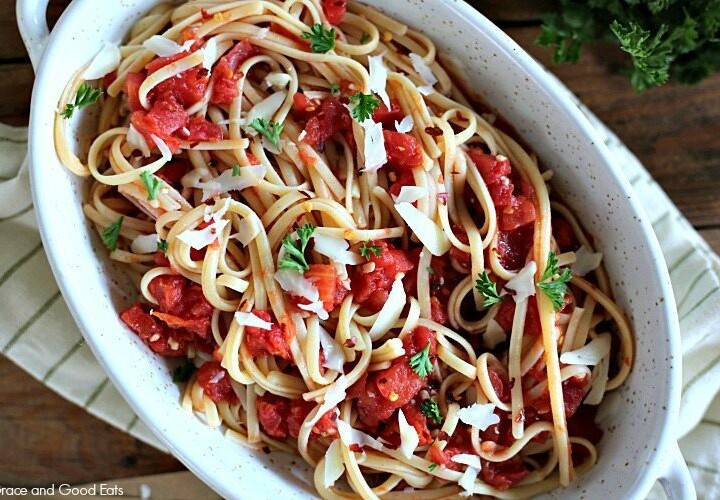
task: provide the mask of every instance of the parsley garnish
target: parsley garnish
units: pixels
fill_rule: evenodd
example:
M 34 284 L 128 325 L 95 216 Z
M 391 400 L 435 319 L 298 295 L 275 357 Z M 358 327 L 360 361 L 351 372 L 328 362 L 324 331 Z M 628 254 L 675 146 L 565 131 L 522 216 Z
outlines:
M 428 342 L 424 349 L 412 356 L 409 360 L 409 364 L 412 369 L 421 377 L 426 377 L 430 372 L 433 368 L 429 355 L 430 346 L 430 342 Z
M 554 252 L 549 252 L 548 261 L 545 269 L 537 286 L 550 300 L 555 311 L 560 310 L 564 304 L 564 296 L 568 293 L 567 282 L 571 281 L 572 276 L 571 271 L 567 268 L 560 272 L 557 263 L 557 258 Z
M 428 470 L 432 472 L 433 471 L 437 468 L 438 464 L 434 463 L 432 463 L 432 464 L 428 466 Z
M 352 112 L 353 117 L 359 122 L 363 122 L 371 117 L 375 109 L 379 107 L 380 101 L 371 94 L 364 94 L 360 92 L 350 97 L 350 102 L 354 105 Z
M 359 40 L 360 45 L 361 44 L 365 44 L 370 41 L 370 36 L 368 33 L 364 32 L 363 32 Z
M 177 366 L 173 372 L 173 382 L 187 382 L 196 370 L 197 369 L 194 363 L 187 358 L 185 364 Z
M 429 275 L 433 275 L 437 273 L 436 272 L 433 267 L 427 267 L 426 269 Z
M 241 172 L 239 164 L 238 165 L 237 163 L 232 166 L 232 176 L 240 176 L 241 174 Z
M 168 248 L 168 243 L 165 239 L 160 239 L 157 243 L 157 249 L 165 254 L 167 254 Z
M 340 91 L 339 84 L 337 83 L 332 83 L 330 86 L 330 92 L 332 96 L 338 95 Z
M 368 245 L 369 241 L 364 241 L 359 249 L 360 255 L 369 261 L 371 258 L 371 254 L 377 257 L 382 254 L 382 247 L 373 245 Z
M 279 137 L 283 129 L 283 125 L 272 121 L 273 120 L 268 121 L 262 118 L 256 118 L 249 126 L 261 134 L 277 148 L 279 148 Z
M 124 216 L 121 216 L 100 233 L 102 240 L 106 247 L 112 251 L 117 250 L 118 239 L 124 219 Z
M 486 271 L 482 271 L 478 276 L 475 287 L 485 298 L 483 305 L 484 308 L 488 308 L 494 304 L 501 302 L 501 298 L 498 293 L 496 285 L 489 277 Z
M 64 109 L 60 115 L 67 119 L 71 118 L 75 110 L 95 103 L 103 93 L 102 90 L 91 87 L 86 83 L 82 83 L 78 90 L 73 103 L 66 104 Z
M 427 400 L 422 403 L 420 408 L 422 413 L 427 417 L 432 419 L 436 423 L 440 423 L 442 420 L 442 415 L 441 417 L 439 406 L 437 402 L 433 400 Z
M 335 39 L 336 35 L 335 28 L 325 29 L 322 24 L 314 24 L 311 28 L 311 32 L 305 32 L 302 34 L 302 38 L 310 41 L 310 49 L 316 53 L 326 53 L 335 47 Z
M 286 252 L 285 256 L 279 261 L 278 269 L 291 269 L 303 273 L 309 269 L 309 265 L 305 257 L 305 250 L 310 238 L 316 228 L 311 224 L 306 224 L 296 229 L 295 233 L 298 237 L 297 241 L 291 233 L 282 240 L 282 245 Z
M 146 171 L 145 171 L 140 174 L 140 178 L 145 186 L 147 193 L 147 200 L 155 200 L 161 185 L 161 180 L 154 175 Z

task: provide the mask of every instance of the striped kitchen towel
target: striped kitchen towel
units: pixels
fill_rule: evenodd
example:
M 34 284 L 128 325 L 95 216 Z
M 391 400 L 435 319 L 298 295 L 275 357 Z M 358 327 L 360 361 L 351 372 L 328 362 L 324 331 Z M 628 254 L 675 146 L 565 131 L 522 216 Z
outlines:
M 109 423 L 156 447 L 162 448 L 157 440 L 135 415 L 112 385 L 84 342 L 71 317 L 56 286 L 41 245 L 29 190 L 27 166 L 24 160 L 26 148 L 26 129 L 0 125 L 0 275 L 0 297 L 3 313 L 0 317 L 0 349 L 2 353 L 58 393 Z M 714 398 L 720 388 L 720 335 L 714 334 L 720 321 L 720 260 L 690 225 L 630 151 L 591 113 L 583 108 L 622 167 L 652 221 L 670 270 L 680 318 L 683 343 L 683 393 L 679 433 L 680 445 L 692 472 L 700 498 L 720 498 L 720 398 Z

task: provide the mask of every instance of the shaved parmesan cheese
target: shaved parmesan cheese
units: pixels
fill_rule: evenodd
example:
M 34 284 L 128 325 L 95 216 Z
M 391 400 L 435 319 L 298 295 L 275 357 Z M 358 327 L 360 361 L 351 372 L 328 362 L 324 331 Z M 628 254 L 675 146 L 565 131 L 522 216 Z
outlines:
M 301 274 L 293 270 L 287 269 L 282 269 L 275 272 L 274 278 L 280 285 L 283 290 L 296 296 L 304 298 L 311 302 L 316 302 L 319 298 L 319 294 L 318 290 L 311 281 L 306 278 Z
M 483 336 L 484 343 L 486 347 L 490 349 L 494 349 L 498 345 L 503 342 L 507 340 L 507 334 L 499 323 L 494 319 L 490 319 L 487 326 L 486 330 Z
M 254 165 L 241 168 L 241 175 L 233 175 L 232 169 L 228 169 L 222 172 L 219 176 L 206 181 L 202 181 L 195 178 L 183 177 L 183 186 L 190 187 L 202 190 L 202 200 L 234 190 L 240 191 L 249 187 L 257 186 L 263 179 L 267 170 L 264 164 Z
M 369 84 L 370 90 L 374 92 L 380 97 L 387 108 L 391 108 L 390 100 L 386 90 L 386 84 L 388 72 L 387 69 L 382 60 L 383 56 L 382 55 L 368 56 L 369 76 Z
M 460 496 L 469 496 L 473 494 L 474 487 L 476 479 L 480 470 L 474 467 L 468 466 L 461 477 L 458 482 L 458 485 L 464 489 L 464 491 L 460 492 Z
M 320 337 L 320 344 L 323 350 L 324 358 L 323 366 L 325 367 L 342 373 L 345 360 L 342 348 L 338 345 L 333 337 L 321 326 L 319 327 Z
M 261 329 L 266 330 L 271 330 L 273 324 L 264 320 L 253 313 L 239 311 L 234 314 L 234 318 L 239 325 L 252 327 Z
M 406 223 L 412 230 L 423 245 L 435 256 L 440 256 L 446 253 L 450 249 L 451 245 L 441 226 L 436 223 L 410 203 L 404 202 L 395 204 L 395 208 Z
M 407 115 L 399 122 L 395 120 L 395 127 L 397 132 L 402 133 L 406 133 L 411 132 L 414 126 L 414 122 L 411 115 Z
M 435 91 L 433 86 L 428 85 L 424 86 L 417 87 L 417 89 L 423 96 L 427 96 L 432 94 Z
M 496 424 L 500 421 L 499 416 L 494 413 L 496 406 L 492 403 L 483 404 L 475 403 L 472 406 L 460 409 L 457 413 L 459 420 L 468 425 L 479 428 L 481 431 L 485 431 L 489 426 Z
M 274 115 L 284 102 L 287 95 L 285 92 L 279 91 L 281 92 L 275 92 L 253 106 L 248 113 L 246 117 L 246 123 L 251 124 L 256 119 L 271 120 Z
M 576 262 L 571 266 L 572 274 L 579 276 L 584 276 L 599 267 L 603 257 L 603 253 L 594 253 L 589 251 L 587 247 L 582 246 L 575 252 L 576 258 Z
M 402 281 L 402 273 L 396 276 L 386 301 L 383 305 L 369 333 L 370 337 L 374 339 L 379 338 L 389 331 L 399 318 L 406 303 L 406 295 Z
M 313 426 L 329 411 L 345 400 L 348 383 L 346 376 L 343 374 L 336 379 L 336 381 L 329 385 L 325 394 L 324 400 L 314 417 L 310 420 L 309 425 Z M 341 421 L 338 418 L 338 423 Z
M 130 124 L 126 138 L 127 144 L 131 146 L 134 150 L 138 150 L 142 153 L 144 157 L 150 157 L 150 148 L 144 136 L 131 124 Z
M 347 423 L 344 420 L 338 419 L 337 422 L 338 433 L 343 444 L 347 446 L 355 445 L 364 446 L 377 450 L 382 450 L 382 444 L 376 439 L 363 432 L 352 427 Z
M 211 217 L 212 220 L 217 221 L 223 218 L 229 209 L 230 203 L 233 200 L 230 198 L 225 198 L 222 202 L 218 202 L 212 207 L 216 209 L 212 214 Z
M 261 232 L 261 226 L 255 218 L 248 217 L 241 219 L 237 226 L 237 232 L 229 237 L 233 238 L 241 242 L 245 247 Z
M 121 58 L 120 48 L 115 44 L 104 43 L 101 49 L 94 57 L 81 76 L 85 80 L 94 80 L 105 76 L 118 68 Z
M 325 454 L 325 458 L 323 476 L 323 484 L 325 488 L 329 488 L 333 486 L 337 480 L 341 477 L 345 470 L 345 467 L 342 458 L 340 445 L 341 441 L 337 439 L 332 441 Z
M 272 87 L 277 90 L 281 90 L 287 87 L 287 85 L 291 82 L 292 78 L 288 74 L 280 72 L 270 72 L 265 78 L 265 82 L 268 87 Z
M 200 230 L 187 230 L 181 233 L 176 237 L 190 246 L 196 250 L 200 250 L 213 243 L 229 222 L 228 220 L 219 220 Z
M 254 38 L 259 40 L 265 38 L 270 32 L 270 28 L 266 27 L 259 29 L 253 37 Z
M 611 345 L 611 337 L 609 333 L 602 333 L 596 337 L 589 343 L 578 349 L 562 353 L 560 357 L 560 362 L 565 364 L 576 365 L 596 365 L 605 357 L 609 354 Z
M 400 192 L 398 196 L 393 196 L 395 203 L 413 203 L 417 201 L 422 198 L 426 197 L 428 193 L 426 188 L 418 186 L 401 186 Z
M 202 50 L 203 52 L 203 60 L 202 65 L 204 69 L 210 70 L 218 57 L 218 50 L 217 41 L 215 37 L 213 37 L 206 42 Z
M 167 57 L 179 54 L 190 49 L 194 42 L 193 40 L 188 40 L 181 46 L 174 41 L 160 35 L 154 35 L 143 42 L 143 46 L 160 57 Z
M 349 244 L 344 238 L 323 234 L 316 232 L 313 234 L 314 244 L 314 250 L 323 255 L 330 258 L 332 262 L 350 265 L 356 265 L 361 263 L 365 260 L 360 255 L 348 250 Z
M 410 425 L 401 409 L 398 409 L 398 420 L 400 437 L 401 439 L 400 450 L 405 458 L 410 459 L 413 455 L 414 451 L 417 447 L 419 443 L 419 437 L 414 426 Z
M 301 309 L 310 312 L 314 313 L 322 320 L 328 320 L 329 316 L 328 312 L 324 309 L 324 305 L 322 301 L 317 300 L 308 304 L 304 304 L 298 303 L 297 306 Z
M 514 300 L 517 304 L 531 296 L 535 295 L 535 284 L 534 277 L 537 270 L 536 262 L 530 261 L 510 280 L 506 283 L 505 288 L 514 291 Z
M 365 166 L 364 171 L 371 172 L 377 171 L 381 167 L 387 162 L 387 158 L 382 127 L 382 123 L 374 123 L 371 119 L 367 119 L 361 124 L 365 132 L 364 149 Z
M 131 249 L 133 253 L 142 254 L 148 254 L 155 253 L 158 249 L 157 244 L 159 239 L 157 234 L 153 233 L 148 235 L 141 235 L 137 237 L 132 241 L 131 245 Z
M 151 134 L 151 138 L 160 152 L 162 156 L 166 161 L 170 161 L 172 158 L 172 152 L 164 141 L 159 137 L 154 134 Z
M 430 68 L 426 63 L 422 57 L 414 53 L 410 53 L 409 57 L 414 68 L 427 85 L 417 89 L 424 95 L 428 95 L 434 91 L 433 86 L 438 81 Z
M 477 469 L 482 469 L 480 458 L 478 455 L 470 454 L 457 454 L 452 457 L 451 460 L 452 461 L 459 464 L 463 464 Z

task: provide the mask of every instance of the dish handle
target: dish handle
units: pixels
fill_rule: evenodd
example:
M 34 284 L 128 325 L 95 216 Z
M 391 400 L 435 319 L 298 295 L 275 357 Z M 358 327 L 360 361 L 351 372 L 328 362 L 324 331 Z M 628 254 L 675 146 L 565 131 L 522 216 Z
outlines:
M 30 57 L 31 63 L 34 69 L 36 69 L 46 45 L 50 33 L 46 19 L 46 13 L 49 0 L 17 0 L 16 5 L 16 14 L 19 30 L 26 48 Z
M 677 444 L 678 443 L 674 443 L 670 451 L 667 464 L 664 471 L 658 479 L 662 486 L 666 494 L 670 500 L 696 500 L 697 497 L 693 481 L 686 463 Z

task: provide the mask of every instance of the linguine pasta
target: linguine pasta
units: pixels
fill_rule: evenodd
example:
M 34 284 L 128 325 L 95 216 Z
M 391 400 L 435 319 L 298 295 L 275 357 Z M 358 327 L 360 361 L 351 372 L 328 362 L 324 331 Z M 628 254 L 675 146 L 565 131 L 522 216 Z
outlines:
M 136 281 L 142 298 L 119 316 L 156 354 L 182 359 L 173 376 L 185 386 L 181 404 L 244 446 L 296 452 L 315 468 L 314 484 L 322 498 L 445 498 L 467 493 L 505 498 L 527 497 L 570 482 L 597 461 L 595 410 L 607 392 L 619 388 L 629 373 L 633 356 L 632 332 L 624 313 L 614 303 L 601 259 L 571 211 L 549 193 L 550 174 L 487 113 L 472 105 L 442 67 L 431 38 L 363 4 L 338 0 L 197 0 L 174 6 L 161 3 L 135 24 L 121 47 L 107 47 L 67 85 L 55 123 L 56 151 L 69 170 L 91 180 L 84 210 L 116 261 L 123 262 Z M 75 108 L 98 108 L 98 131 L 87 151 L 78 156 L 70 149 L 65 130 Z

